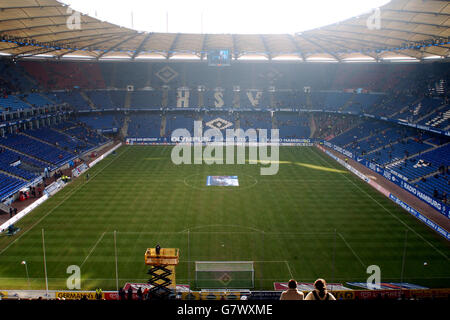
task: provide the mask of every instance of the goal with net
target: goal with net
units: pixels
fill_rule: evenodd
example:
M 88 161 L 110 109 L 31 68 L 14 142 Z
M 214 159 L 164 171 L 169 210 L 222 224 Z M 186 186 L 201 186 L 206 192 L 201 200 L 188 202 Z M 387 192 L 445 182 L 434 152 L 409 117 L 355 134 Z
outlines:
M 201 288 L 233 288 L 237 289 L 252 288 L 254 287 L 254 266 L 252 261 L 195 261 L 195 271 L 196 287 Z

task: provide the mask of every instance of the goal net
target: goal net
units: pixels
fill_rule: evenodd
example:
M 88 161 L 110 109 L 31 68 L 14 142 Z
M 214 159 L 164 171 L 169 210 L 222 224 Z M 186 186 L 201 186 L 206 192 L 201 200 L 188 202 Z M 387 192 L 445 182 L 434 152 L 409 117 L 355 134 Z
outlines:
M 232 288 L 254 288 L 254 266 L 252 261 L 195 261 L 195 270 L 196 286 L 199 288 L 225 288 L 223 289 Z

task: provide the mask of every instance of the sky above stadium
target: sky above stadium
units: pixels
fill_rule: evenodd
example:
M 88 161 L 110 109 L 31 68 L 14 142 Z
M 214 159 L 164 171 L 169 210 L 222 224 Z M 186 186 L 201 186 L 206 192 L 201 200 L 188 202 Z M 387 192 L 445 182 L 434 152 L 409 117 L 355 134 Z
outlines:
M 166 0 L 162 1 L 142 0 L 61 0 L 59 1 L 68 4 L 75 10 L 89 15 L 98 19 L 140 31 L 181 33 L 202 33 L 267 34 L 281 34 L 288 33 L 292 34 L 324 26 L 369 12 L 389 2 L 389 0 L 280 0 L 273 1 L 259 0 L 228 0 L 224 1 L 208 0 Z

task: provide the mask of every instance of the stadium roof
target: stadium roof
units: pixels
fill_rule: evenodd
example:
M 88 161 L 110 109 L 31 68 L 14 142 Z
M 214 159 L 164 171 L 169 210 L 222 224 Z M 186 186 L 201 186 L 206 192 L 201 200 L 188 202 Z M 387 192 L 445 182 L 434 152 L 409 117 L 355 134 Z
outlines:
M 2 0 L 0 4 L 0 55 L 7 55 L 17 58 L 33 57 L 107 60 L 112 59 L 136 60 L 155 59 L 204 59 L 210 49 L 230 49 L 234 59 L 288 60 L 311 61 L 379 61 L 387 60 L 418 61 L 426 59 L 441 59 L 450 57 L 450 1 L 412 0 L 393 0 L 377 10 L 334 24 L 296 34 L 280 34 L 276 35 L 256 34 L 247 35 L 239 34 L 200 34 L 139 32 L 128 28 L 118 26 L 74 11 L 69 7 L 55 0 Z

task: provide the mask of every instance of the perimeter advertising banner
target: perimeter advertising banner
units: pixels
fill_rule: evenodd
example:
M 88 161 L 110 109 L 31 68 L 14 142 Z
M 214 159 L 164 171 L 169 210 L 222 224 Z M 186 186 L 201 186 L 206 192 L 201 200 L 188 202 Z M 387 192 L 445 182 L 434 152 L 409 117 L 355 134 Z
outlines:
M 418 219 L 440 234 L 448 240 L 450 240 L 450 233 L 445 230 L 441 227 L 429 219 L 418 212 L 418 211 L 411 207 L 407 204 L 396 197 L 390 193 L 389 198 L 392 200 L 403 208 Z
M 140 287 L 143 293 L 145 289 L 149 289 L 153 287 L 152 285 L 145 283 L 126 283 L 123 288 L 123 289 L 125 293 L 125 299 L 127 299 L 127 293 L 130 288 L 132 291 L 132 296 L 133 300 L 137 300 L 138 299 L 137 292 Z M 119 300 L 120 298 L 118 292 L 114 291 L 108 291 L 103 293 L 104 295 L 104 299 L 107 300 Z M 177 293 L 189 293 L 190 289 L 189 285 L 176 285 L 176 289 Z
M 80 165 L 72 170 L 72 175 L 73 177 L 77 177 L 82 174 L 82 173 L 88 169 L 88 166 L 84 163 Z
M 346 287 L 339 283 L 327 283 L 327 286 L 328 290 L 333 291 L 351 291 L 352 289 Z M 313 283 L 306 283 L 298 282 L 297 285 L 297 289 L 300 291 L 304 291 L 308 292 L 314 290 L 315 288 Z M 274 290 L 279 291 L 284 291 L 288 289 L 288 283 L 286 282 L 275 282 L 274 285 Z
M 182 301 L 183 300 L 240 300 L 242 295 L 244 294 L 240 292 L 187 292 L 183 292 L 181 296 Z M 245 294 L 246 296 L 250 294 L 248 293 L 249 294 Z
M 129 145 L 174 145 L 178 143 L 192 143 L 192 138 L 190 137 L 182 138 L 182 140 L 172 141 L 168 138 L 154 137 L 149 137 L 145 138 L 126 138 L 126 144 Z M 283 138 L 279 138 L 278 141 L 272 141 L 277 142 L 281 145 L 286 146 L 313 146 L 313 143 L 311 139 L 303 139 Z M 207 142 L 214 142 L 212 141 L 202 141 L 203 145 Z M 264 142 L 271 143 L 271 139 L 266 139 L 268 140 Z M 248 139 L 244 142 L 248 143 Z
M 79 300 L 83 298 L 90 300 L 96 300 L 96 293 L 92 291 L 66 291 L 58 292 L 58 290 L 55 294 L 56 299 L 75 300 Z M 102 299 L 104 299 L 104 293 L 102 293 Z
M 403 296 L 407 299 L 419 299 L 440 298 L 447 298 L 450 293 L 450 289 L 438 289 L 416 290 L 410 290 L 362 290 L 354 291 L 355 297 L 361 300 L 376 299 L 380 299 L 386 297 L 393 299 L 397 299 Z

